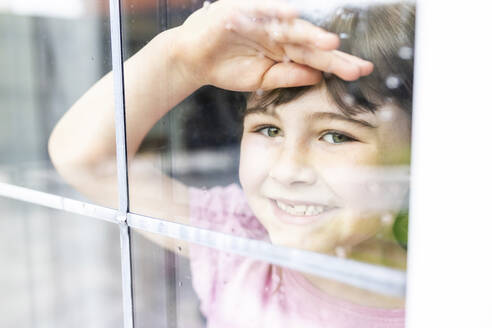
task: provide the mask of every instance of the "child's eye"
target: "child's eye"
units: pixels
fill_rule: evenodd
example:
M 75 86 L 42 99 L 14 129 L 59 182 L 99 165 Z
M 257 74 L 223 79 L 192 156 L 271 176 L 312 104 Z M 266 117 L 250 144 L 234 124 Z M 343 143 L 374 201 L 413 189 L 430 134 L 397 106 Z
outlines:
M 328 132 L 321 137 L 321 139 L 328 142 L 332 144 L 339 144 L 347 142 L 355 141 L 355 139 L 341 133 L 335 132 Z
M 281 135 L 281 131 L 279 128 L 272 126 L 266 126 L 268 127 L 263 127 L 257 130 L 256 132 L 258 132 L 266 136 L 271 137 L 277 137 Z

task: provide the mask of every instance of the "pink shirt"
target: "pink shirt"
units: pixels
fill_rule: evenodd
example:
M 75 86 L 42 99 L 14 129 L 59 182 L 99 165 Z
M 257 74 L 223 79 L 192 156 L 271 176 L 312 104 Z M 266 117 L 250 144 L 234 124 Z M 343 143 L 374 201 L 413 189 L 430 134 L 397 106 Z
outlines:
M 309 328 L 313 327 L 346 328 L 404 327 L 404 310 L 381 309 L 361 306 L 333 298 L 318 289 L 299 273 L 267 263 L 249 258 L 195 245 L 190 247 L 190 255 L 193 285 L 201 303 L 201 311 L 207 318 L 207 328 L 253 328 L 260 327 L 277 328 Z M 190 188 L 191 223 L 196 226 L 252 239 L 268 240 L 267 232 L 256 218 L 247 204 L 244 194 L 238 185 L 231 185 L 227 187 L 216 187 L 208 191 Z

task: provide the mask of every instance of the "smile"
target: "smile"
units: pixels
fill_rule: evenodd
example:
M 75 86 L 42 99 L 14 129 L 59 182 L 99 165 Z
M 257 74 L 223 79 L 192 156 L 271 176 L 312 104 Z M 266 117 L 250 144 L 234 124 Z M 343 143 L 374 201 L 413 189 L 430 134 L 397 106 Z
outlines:
M 327 217 L 325 215 L 338 207 L 325 206 L 318 204 L 308 204 L 286 200 L 270 199 L 275 216 L 281 221 L 288 224 L 294 224 L 299 225 L 310 224 Z
M 276 200 L 275 202 L 278 207 L 283 211 L 291 215 L 300 216 L 313 216 L 318 215 L 325 211 L 325 207 L 320 205 L 292 205 Z

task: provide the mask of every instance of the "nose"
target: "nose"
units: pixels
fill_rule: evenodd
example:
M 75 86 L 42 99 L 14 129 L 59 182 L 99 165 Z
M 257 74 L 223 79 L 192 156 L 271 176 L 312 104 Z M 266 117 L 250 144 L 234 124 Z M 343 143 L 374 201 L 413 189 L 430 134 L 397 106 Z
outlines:
M 316 180 L 316 176 L 314 168 L 310 165 L 309 161 L 308 150 L 300 145 L 291 145 L 290 147 L 287 145 L 280 149 L 278 155 L 275 159 L 275 163 L 271 167 L 269 175 L 272 179 L 285 186 L 302 185 L 309 185 L 314 184 Z

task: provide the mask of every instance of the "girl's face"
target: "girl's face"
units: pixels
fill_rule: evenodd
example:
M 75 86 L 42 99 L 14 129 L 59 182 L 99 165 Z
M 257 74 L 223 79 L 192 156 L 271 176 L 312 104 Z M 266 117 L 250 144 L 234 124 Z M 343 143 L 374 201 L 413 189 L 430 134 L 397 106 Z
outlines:
M 407 170 L 410 141 L 410 117 L 401 109 L 390 104 L 384 106 L 375 113 L 363 113 L 348 118 L 335 105 L 324 86 L 320 84 L 314 87 L 297 99 L 273 108 L 248 110 L 245 117 L 240 160 L 240 180 L 252 210 L 267 230 L 274 244 L 331 254 L 337 246 L 348 247 L 354 246 L 370 238 L 386 227 L 392 225 L 391 219 L 401 206 L 408 188 L 408 174 Z

